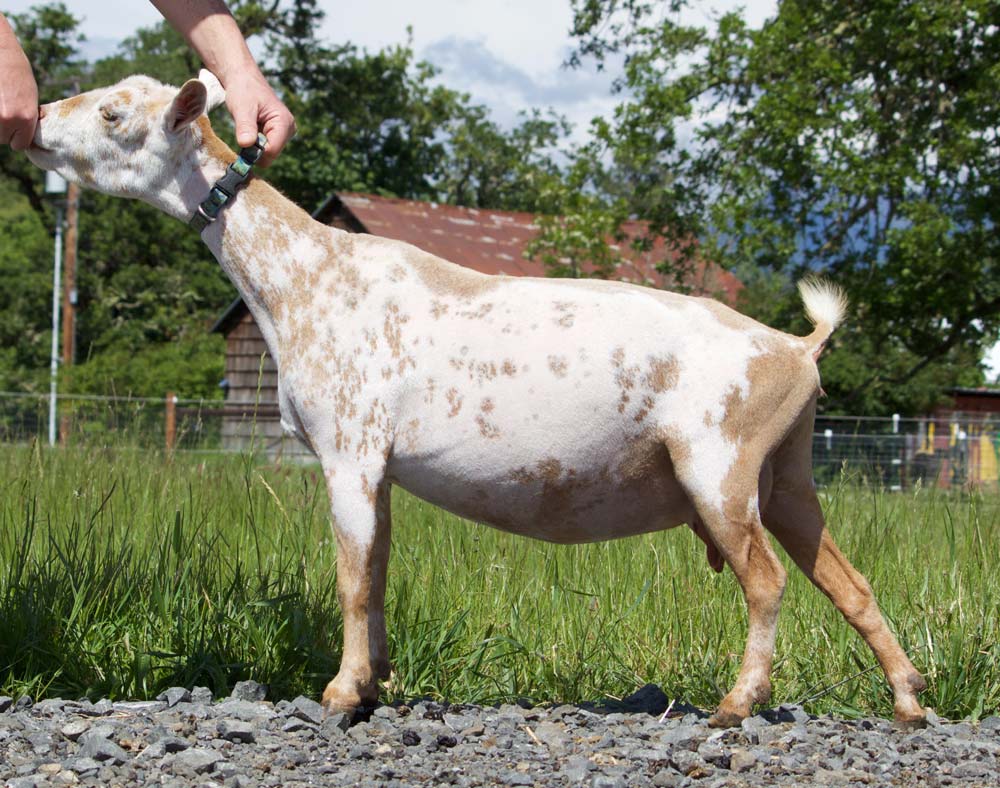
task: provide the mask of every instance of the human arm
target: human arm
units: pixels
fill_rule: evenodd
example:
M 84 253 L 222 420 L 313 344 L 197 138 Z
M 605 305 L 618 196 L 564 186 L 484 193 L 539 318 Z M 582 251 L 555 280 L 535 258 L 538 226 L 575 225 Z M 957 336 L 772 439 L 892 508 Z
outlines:
M 8 144 L 17 151 L 26 149 L 33 139 L 39 111 L 37 86 L 29 63 L 17 40 L 13 30 L 2 13 L 0 13 L 0 144 Z
M 268 144 L 260 163 L 265 167 L 276 158 L 295 131 L 295 119 L 268 84 L 253 58 L 237 25 L 225 4 L 220 0 L 150 0 L 167 21 L 184 36 L 203 61 L 206 68 L 218 77 L 226 91 L 226 102 L 235 122 L 237 142 L 241 147 L 252 145 L 259 129 L 267 135 Z

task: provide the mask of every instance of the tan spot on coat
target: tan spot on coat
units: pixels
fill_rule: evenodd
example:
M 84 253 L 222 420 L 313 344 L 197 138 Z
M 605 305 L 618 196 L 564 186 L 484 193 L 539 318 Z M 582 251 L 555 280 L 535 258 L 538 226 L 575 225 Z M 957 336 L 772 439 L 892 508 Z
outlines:
M 650 360 L 649 369 L 642 382 L 655 393 L 662 393 L 676 387 L 679 380 L 679 364 L 674 356 L 670 355 L 663 357 L 654 357 Z
M 513 377 L 517 375 L 517 366 L 511 359 L 505 359 L 501 366 L 501 372 L 504 376 Z
M 548 358 L 548 365 L 551 372 L 558 378 L 562 378 L 566 377 L 568 369 L 568 362 L 564 356 L 560 356 L 550 355 Z
M 456 388 L 450 388 L 446 393 L 446 398 L 450 406 L 450 409 L 448 415 L 450 418 L 458 415 L 462 408 L 463 398 Z
M 456 296 L 460 298 L 472 298 L 492 290 L 498 286 L 500 278 L 482 274 L 446 261 L 408 245 L 402 245 L 404 252 L 404 260 L 417 274 L 425 285 L 433 292 L 440 295 Z M 389 243 L 399 245 L 398 241 Z
M 495 423 L 491 422 L 482 414 L 477 414 L 475 421 L 479 427 L 480 433 L 485 439 L 496 439 L 500 437 L 500 429 Z
M 85 95 L 79 95 L 65 99 L 59 102 L 56 109 L 57 115 L 60 119 L 64 119 L 68 117 L 77 109 L 88 101 L 89 97 Z

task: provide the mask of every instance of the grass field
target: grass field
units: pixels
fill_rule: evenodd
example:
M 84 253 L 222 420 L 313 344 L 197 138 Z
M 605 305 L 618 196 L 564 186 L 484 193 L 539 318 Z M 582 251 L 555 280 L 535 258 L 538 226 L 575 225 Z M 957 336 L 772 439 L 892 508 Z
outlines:
M 276 467 L 239 456 L 174 456 L 127 449 L 53 451 L 0 446 L 0 694 L 148 698 L 173 685 L 206 685 L 220 694 L 244 677 L 270 684 L 274 697 L 320 692 L 338 665 L 341 629 L 334 588 L 335 560 L 321 475 L 314 468 Z M 713 574 L 701 546 L 688 528 L 596 545 L 564 547 L 527 540 L 466 523 L 397 490 L 387 615 L 395 676 L 385 698 L 431 695 L 455 702 L 576 701 L 627 694 L 645 682 L 657 682 L 670 696 L 711 708 L 735 679 L 745 635 L 747 613 L 732 573 Z M 1000 698 L 1000 499 L 918 490 L 900 494 L 874 490 L 847 478 L 823 494 L 828 520 L 842 548 L 869 579 L 900 640 L 931 686 L 922 699 L 944 717 L 995 714 Z M 891 695 L 868 649 L 827 601 L 789 563 L 790 577 L 779 628 L 774 680 L 774 702 L 805 702 L 809 711 L 891 715 Z

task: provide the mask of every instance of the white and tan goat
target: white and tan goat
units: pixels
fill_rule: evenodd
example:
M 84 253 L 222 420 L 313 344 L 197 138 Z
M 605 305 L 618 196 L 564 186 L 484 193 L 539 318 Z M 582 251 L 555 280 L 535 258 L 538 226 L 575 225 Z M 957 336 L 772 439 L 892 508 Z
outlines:
M 915 724 L 925 717 L 916 695 L 925 685 L 883 620 L 868 584 L 836 548 L 824 524 L 811 473 L 811 437 L 819 380 L 815 359 L 845 310 L 838 291 L 817 283 L 800 289 L 815 331 L 803 339 L 772 330 L 713 301 L 617 283 L 493 277 L 479 274 L 398 242 L 322 226 L 259 179 L 250 181 L 202 236 L 249 306 L 278 367 L 281 420 L 311 445 L 326 473 L 338 550 L 338 593 L 345 623 L 342 666 L 323 694 L 328 709 L 350 709 L 374 701 L 390 668 L 383 611 L 390 542 L 390 488 L 393 483 L 456 514 L 514 533 L 564 544 L 605 540 L 689 524 L 705 542 L 712 565 L 728 564 L 740 582 L 749 608 L 749 633 L 740 675 L 712 718 L 715 725 L 735 725 L 770 694 L 770 669 L 785 574 L 764 531 L 768 529 L 873 649 L 894 692 L 896 719 Z M 106 193 L 141 199 L 183 221 L 190 217 L 235 156 L 213 133 L 204 113 L 224 100 L 218 80 L 205 72 L 178 90 L 142 76 L 46 106 L 28 157 L 39 166 Z

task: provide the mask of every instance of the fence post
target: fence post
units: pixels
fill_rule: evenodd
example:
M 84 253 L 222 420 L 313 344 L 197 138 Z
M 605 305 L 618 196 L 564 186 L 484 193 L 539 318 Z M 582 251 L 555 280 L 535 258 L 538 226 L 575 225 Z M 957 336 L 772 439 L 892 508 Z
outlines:
M 173 451 L 176 437 L 176 406 L 177 398 L 174 392 L 168 392 L 166 396 L 165 411 L 165 427 L 166 449 L 168 453 Z

